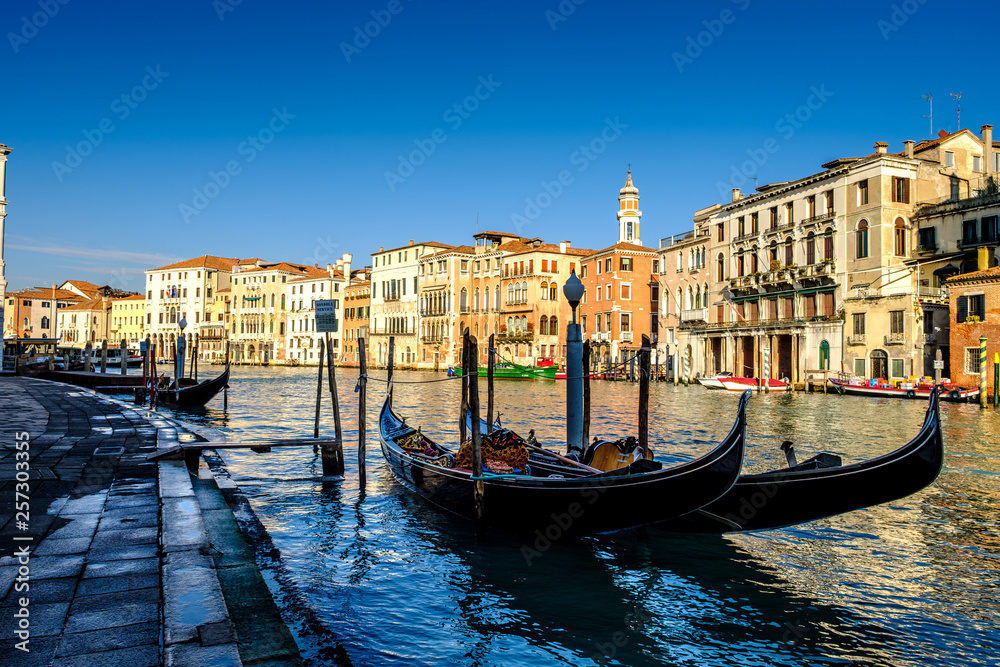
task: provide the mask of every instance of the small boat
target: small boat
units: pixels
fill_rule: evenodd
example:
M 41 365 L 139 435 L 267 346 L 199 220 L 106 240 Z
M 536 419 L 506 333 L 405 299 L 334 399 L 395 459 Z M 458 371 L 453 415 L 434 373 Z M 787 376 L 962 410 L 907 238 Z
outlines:
M 900 499 L 923 489 L 935 480 L 942 466 L 943 444 L 937 392 L 929 392 L 929 403 L 922 428 L 913 440 L 894 451 L 879 457 L 848 465 L 841 465 L 840 457 L 824 453 L 796 465 L 789 442 L 783 443 L 790 467 L 760 474 L 742 475 L 733 487 L 719 499 L 691 514 L 657 526 L 678 532 L 720 533 L 779 528 L 811 521 Z
M 915 378 L 893 385 L 881 379 L 852 379 L 832 378 L 828 380 L 836 387 L 839 393 L 875 397 L 908 398 L 926 398 L 936 391 L 941 394 L 941 399 L 959 402 L 966 401 L 978 397 L 980 393 L 979 388 L 964 388 L 955 383 L 945 381 L 938 385 L 928 378 Z
M 408 490 L 443 509 L 469 519 L 475 519 L 474 486 L 478 482 L 483 484 L 483 525 L 524 534 L 538 529 L 561 536 L 595 534 L 655 523 L 689 513 L 716 500 L 728 491 L 739 475 L 744 449 L 747 393 L 740 399 L 736 420 L 729 434 L 712 451 L 693 461 L 665 469 L 659 463 L 642 459 L 627 467 L 603 473 L 592 472 L 568 465 L 553 453 L 529 461 L 528 449 L 516 435 L 505 429 L 483 436 L 483 460 L 488 469 L 476 480 L 469 469 L 461 466 L 465 444 L 456 455 L 420 433 L 392 410 L 390 395 L 383 405 L 378 422 L 382 453 L 394 476 Z M 516 453 L 520 461 L 511 454 L 511 464 L 491 464 L 500 449 Z
M 494 379 L 531 380 L 555 380 L 557 371 L 557 367 L 553 365 L 540 367 L 523 366 L 509 362 L 503 362 L 495 364 L 494 371 Z M 478 369 L 478 376 L 485 379 L 488 375 L 488 368 L 481 365 Z M 453 369 L 455 375 L 461 376 L 463 371 L 461 367 L 457 367 Z
M 763 391 L 765 381 L 757 378 L 735 377 L 721 377 L 719 380 L 725 390 L 737 392 L 749 389 L 756 390 L 760 387 Z M 773 392 L 782 392 L 791 391 L 792 387 L 791 383 L 784 380 L 772 379 L 768 379 L 766 383 L 767 390 Z
M 230 373 L 230 368 L 228 364 L 222 373 L 215 378 L 203 381 L 199 383 L 189 378 L 182 378 L 178 381 L 165 388 L 156 388 L 156 399 L 157 403 L 170 408 L 180 408 L 201 407 L 205 405 L 221 391 L 228 386 L 228 381 Z
M 731 372 L 721 372 L 712 377 L 696 378 L 697 382 L 708 389 L 718 389 L 722 390 L 726 389 L 721 380 L 732 378 L 733 376 Z

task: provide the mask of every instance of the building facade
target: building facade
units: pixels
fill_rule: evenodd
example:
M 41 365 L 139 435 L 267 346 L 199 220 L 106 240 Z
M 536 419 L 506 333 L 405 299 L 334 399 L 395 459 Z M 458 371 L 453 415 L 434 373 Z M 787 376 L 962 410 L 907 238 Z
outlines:
M 121 297 L 112 298 L 110 303 L 111 307 L 109 330 L 109 339 L 118 345 L 124 339 L 132 351 L 139 352 L 139 342 L 144 339 L 145 329 L 145 295 L 132 295 Z
M 290 280 L 288 284 L 289 309 L 287 316 L 286 361 L 296 364 L 319 364 L 320 341 L 327 335 L 317 331 L 315 304 L 316 300 L 333 300 L 339 330 L 328 334 L 334 357 L 334 363 L 339 363 L 343 348 L 342 340 L 344 333 L 344 299 L 347 282 L 346 277 L 351 275 L 351 256 L 348 252 L 333 266 L 328 264 L 326 274 L 322 276 L 307 276 Z
M 354 272 L 351 283 L 344 288 L 344 314 L 343 325 L 341 365 L 355 367 L 360 365 L 360 350 L 363 341 L 365 345 L 366 360 L 369 353 L 368 340 L 368 331 L 370 315 L 371 274 L 370 267 Z
M 29 288 L 5 294 L 5 318 L 3 322 L 3 338 L 24 337 L 60 339 L 61 334 L 59 314 L 67 307 L 90 300 L 97 292 L 85 297 L 75 291 L 59 288 L 54 285 L 50 288 Z
M 978 387 L 980 383 L 980 338 L 985 335 L 987 347 L 986 367 L 987 373 L 987 394 L 992 397 L 995 390 L 993 372 L 994 355 L 1000 351 L 1000 266 L 986 267 L 992 258 L 990 250 L 984 248 L 980 252 L 980 265 L 982 269 L 952 277 L 946 283 L 949 292 L 950 314 L 950 333 L 949 357 L 942 375 L 964 387 Z

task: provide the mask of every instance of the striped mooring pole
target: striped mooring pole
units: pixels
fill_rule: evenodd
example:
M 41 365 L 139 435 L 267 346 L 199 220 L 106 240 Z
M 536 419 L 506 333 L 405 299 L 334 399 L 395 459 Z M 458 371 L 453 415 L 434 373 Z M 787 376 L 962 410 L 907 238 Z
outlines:
M 766 346 L 763 351 L 763 390 L 765 393 L 769 393 L 770 365 L 770 350 Z
M 1000 353 L 995 353 L 994 358 L 994 394 L 993 399 L 994 409 L 996 409 L 1000 403 Z
M 987 389 L 987 363 L 986 348 L 987 336 L 980 336 L 979 343 L 980 341 L 980 402 L 981 408 L 986 408 L 988 402 Z
M 688 385 L 690 384 L 690 374 L 691 356 L 691 352 L 688 348 L 685 353 L 685 384 Z

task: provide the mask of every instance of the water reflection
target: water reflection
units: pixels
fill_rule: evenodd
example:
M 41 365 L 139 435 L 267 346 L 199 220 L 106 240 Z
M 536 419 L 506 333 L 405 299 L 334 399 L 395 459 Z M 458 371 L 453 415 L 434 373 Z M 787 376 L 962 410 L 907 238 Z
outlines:
M 280 556 L 282 603 L 288 615 L 312 620 L 292 625 L 307 656 L 332 665 L 328 647 L 336 638 L 358 664 L 625 664 L 990 664 L 1000 652 L 998 491 L 1000 426 L 994 414 L 969 405 L 942 405 L 946 450 L 946 466 L 935 485 L 905 500 L 787 530 L 724 537 L 672 535 L 651 529 L 567 542 L 526 563 L 518 539 L 497 535 L 477 539 L 471 525 L 414 499 L 395 482 L 382 462 L 372 424 L 385 387 L 374 381 L 370 386 L 366 490 L 359 489 L 354 452 L 348 447 L 345 479 L 322 481 L 319 457 L 309 450 L 275 450 L 271 454 L 225 453 L 227 467 L 252 504 Z M 802 457 L 826 449 L 854 462 L 890 451 L 917 433 L 925 407 L 924 403 L 816 395 L 754 396 L 749 409 L 747 468 L 756 472 L 783 465 L 779 442 L 791 438 Z M 247 438 L 311 435 L 315 385 L 314 369 L 235 369 L 227 415 L 212 406 L 197 419 Z M 693 388 L 654 385 L 651 392 L 650 433 L 658 459 L 668 464 L 701 455 L 727 432 L 735 415 L 736 396 Z M 555 383 L 497 383 L 497 402 L 505 423 L 521 432 L 533 427 L 542 441 L 556 447 L 564 433 L 564 385 Z M 394 398 L 399 410 L 431 437 L 453 442 L 458 430 L 458 383 L 397 384 Z M 635 432 L 637 386 L 596 382 L 593 389 L 592 434 L 616 436 Z M 356 402 L 341 372 L 345 441 L 357 443 Z M 404 372 L 399 378 L 412 382 L 441 376 Z

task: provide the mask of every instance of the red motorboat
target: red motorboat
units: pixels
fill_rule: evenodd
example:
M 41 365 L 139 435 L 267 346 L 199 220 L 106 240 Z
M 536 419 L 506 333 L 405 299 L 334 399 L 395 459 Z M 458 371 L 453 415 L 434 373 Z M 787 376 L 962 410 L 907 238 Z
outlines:
M 765 380 L 756 378 L 736 377 L 718 377 L 717 379 L 727 391 L 740 392 L 748 389 L 755 390 L 759 388 L 763 390 L 765 386 L 769 392 L 781 392 L 792 391 L 792 384 L 783 380 L 773 379 Z

